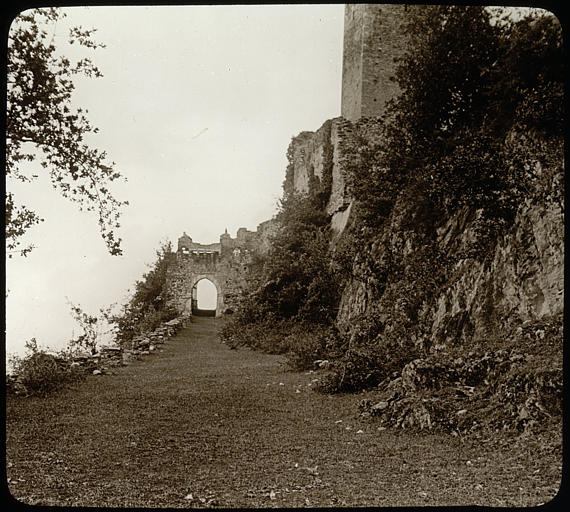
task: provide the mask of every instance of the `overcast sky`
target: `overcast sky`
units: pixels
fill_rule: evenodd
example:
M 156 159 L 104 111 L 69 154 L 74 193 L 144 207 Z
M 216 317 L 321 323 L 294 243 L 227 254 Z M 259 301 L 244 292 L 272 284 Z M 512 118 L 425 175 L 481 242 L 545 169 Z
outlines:
M 65 23 L 57 24 L 55 40 L 70 55 L 78 48 L 66 46 L 67 25 L 98 29 L 94 37 L 107 46 L 88 54 L 103 73 L 103 79 L 77 79 L 73 104 L 89 110 L 88 117 L 100 132 L 88 140 L 92 146 L 105 150 L 128 181 L 114 186 L 115 195 L 130 202 L 123 215 L 119 234 L 123 239 L 123 257 L 110 256 L 98 231 L 96 216 L 80 212 L 50 187 L 48 180 L 40 178 L 33 184 L 7 184 L 18 200 L 33 208 L 46 221 L 31 229 L 26 239 L 38 247 L 27 257 L 7 260 L 7 353 L 21 352 L 26 340 L 35 337 L 44 347 L 63 348 L 75 328 L 66 298 L 92 313 L 112 303 L 125 301 L 128 291 L 153 261 L 161 240 L 175 242 L 184 230 L 199 243 L 216 243 L 226 227 L 234 238 L 239 226 L 252 230 L 275 213 L 287 162 L 285 155 L 291 137 L 302 131 L 318 129 L 325 120 L 340 115 L 343 19 L 344 5 L 258 6 L 85 7 L 67 8 Z

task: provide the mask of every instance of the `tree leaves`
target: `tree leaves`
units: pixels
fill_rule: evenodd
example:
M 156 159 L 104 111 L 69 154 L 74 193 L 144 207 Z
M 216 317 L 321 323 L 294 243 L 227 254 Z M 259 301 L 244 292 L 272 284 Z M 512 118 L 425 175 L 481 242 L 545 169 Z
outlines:
M 18 253 L 25 257 L 35 246 L 29 245 L 21 249 L 16 249 L 19 245 L 19 239 L 29 228 L 43 220 L 32 211 L 24 206 L 15 206 L 12 193 L 7 193 L 6 198 L 6 246 L 8 258 L 12 258 L 14 253 Z
M 111 255 L 121 255 L 120 240 L 114 232 L 119 226 L 117 213 L 129 202 L 116 199 L 110 191 L 109 183 L 122 177 L 114 168 L 114 163 L 108 164 L 106 152 L 88 146 L 83 142 L 86 135 L 97 132 L 85 115 L 86 111 L 74 108 L 72 103 L 73 75 L 82 74 L 88 77 L 101 77 L 101 73 L 88 57 L 73 63 L 64 56 L 58 56 L 45 27 L 55 24 L 66 15 L 55 8 L 27 11 L 16 18 L 9 36 L 8 49 L 8 70 L 6 169 L 6 177 L 26 181 L 33 179 L 23 174 L 20 163 L 39 161 L 40 165 L 49 172 L 52 184 L 65 197 L 78 204 L 80 210 L 96 212 L 100 231 Z M 32 210 L 20 210 L 16 216 L 12 201 L 6 227 L 10 242 L 8 247 L 13 250 L 26 230 L 38 221 Z M 90 39 L 94 31 L 72 28 L 69 35 L 69 43 L 77 42 L 87 48 L 93 49 L 104 47 Z

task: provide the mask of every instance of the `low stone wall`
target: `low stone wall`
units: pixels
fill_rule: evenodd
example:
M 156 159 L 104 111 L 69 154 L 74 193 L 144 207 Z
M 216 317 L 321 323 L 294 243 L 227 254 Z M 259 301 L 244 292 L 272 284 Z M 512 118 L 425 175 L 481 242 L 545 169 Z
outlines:
M 160 326 L 152 332 L 143 334 L 132 339 L 129 344 L 121 348 L 122 354 L 122 365 L 127 365 L 133 360 L 137 360 L 142 356 L 150 354 L 156 350 L 169 338 L 176 334 L 183 326 L 184 321 L 180 318 L 176 318 Z
M 69 358 L 48 354 L 44 356 L 51 358 L 64 372 L 72 369 L 81 370 L 85 373 L 96 375 L 101 375 L 111 373 L 113 368 L 125 366 L 131 362 L 151 353 L 158 349 L 167 339 L 175 335 L 184 325 L 184 319 L 177 318 L 163 324 L 151 332 L 136 337 L 126 346 L 103 346 L 94 354 L 87 352 L 80 352 Z M 28 392 L 21 378 L 14 374 L 8 374 L 6 378 L 6 392 L 26 396 Z

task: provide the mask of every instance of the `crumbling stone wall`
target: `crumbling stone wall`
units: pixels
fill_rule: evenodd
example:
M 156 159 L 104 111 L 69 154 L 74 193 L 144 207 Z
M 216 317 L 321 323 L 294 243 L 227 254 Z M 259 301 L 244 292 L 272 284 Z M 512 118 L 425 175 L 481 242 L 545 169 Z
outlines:
M 167 288 L 169 304 L 176 309 L 181 316 L 191 316 L 192 312 L 193 289 L 200 280 L 208 279 L 216 286 L 217 294 L 216 317 L 236 309 L 242 290 L 247 286 L 247 272 L 256 255 L 265 253 L 269 246 L 269 240 L 275 228 L 274 221 L 270 220 L 259 225 L 257 231 L 250 231 L 245 228 L 238 229 L 236 238 L 233 238 L 226 232 L 220 236 L 220 242 L 212 244 L 197 244 L 185 233 L 179 238 L 177 251 L 168 255 Z
M 403 5 L 363 4 L 347 4 L 345 9 L 341 117 L 328 120 L 315 132 L 305 131 L 293 138 L 288 150 L 289 163 L 285 184 L 285 192 L 294 190 L 302 193 L 317 192 L 328 196 L 327 213 L 332 216 L 331 225 L 337 236 L 344 228 L 348 220 L 352 198 L 346 170 L 350 147 L 355 143 L 353 133 L 354 122 L 359 125 L 359 131 L 371 139 L 379 135 L 379 123 L 387 102 L 399 94 L 399 88 L 395 80 L 396 60 L 404 54 L 408 41 L 403 29 L 407 14 L 407 7 Z
M 353 198 L 349 177 L 348 166 L 354 153 L 353 149 L 357 142 L 355 138 L 356 130 L 371 141 L 380 136 L 380 120 L 376 118 L 362 118 L 352 122 L 342 117 L 338 117 L 327 121 L 315 132 L 306 131 L 293 138 L 288 149 L 289 164 L 285 184 L 285 193 L 294 191 L 306 194 L 310 192 L 325 193 L 327 197 L 326 211 L 331 217 L 331 227 L 337 235 L 342 232 L 347 223 Z

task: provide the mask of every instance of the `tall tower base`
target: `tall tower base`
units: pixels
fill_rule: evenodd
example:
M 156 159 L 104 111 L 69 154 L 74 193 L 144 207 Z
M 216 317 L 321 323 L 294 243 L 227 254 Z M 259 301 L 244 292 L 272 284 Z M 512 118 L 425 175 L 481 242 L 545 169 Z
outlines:
M 384 113 L 387 102 L 399 94 L 400 90 L 395 79 L 396 59 L 404 54 L 408 38 L 403 34 L 403 24 L 406 17 L 407 6 L 395 4 L 347 4 L 345 8 L 341 116 L 353 121 L 363 117 L 373 117 L 380 116 Z

